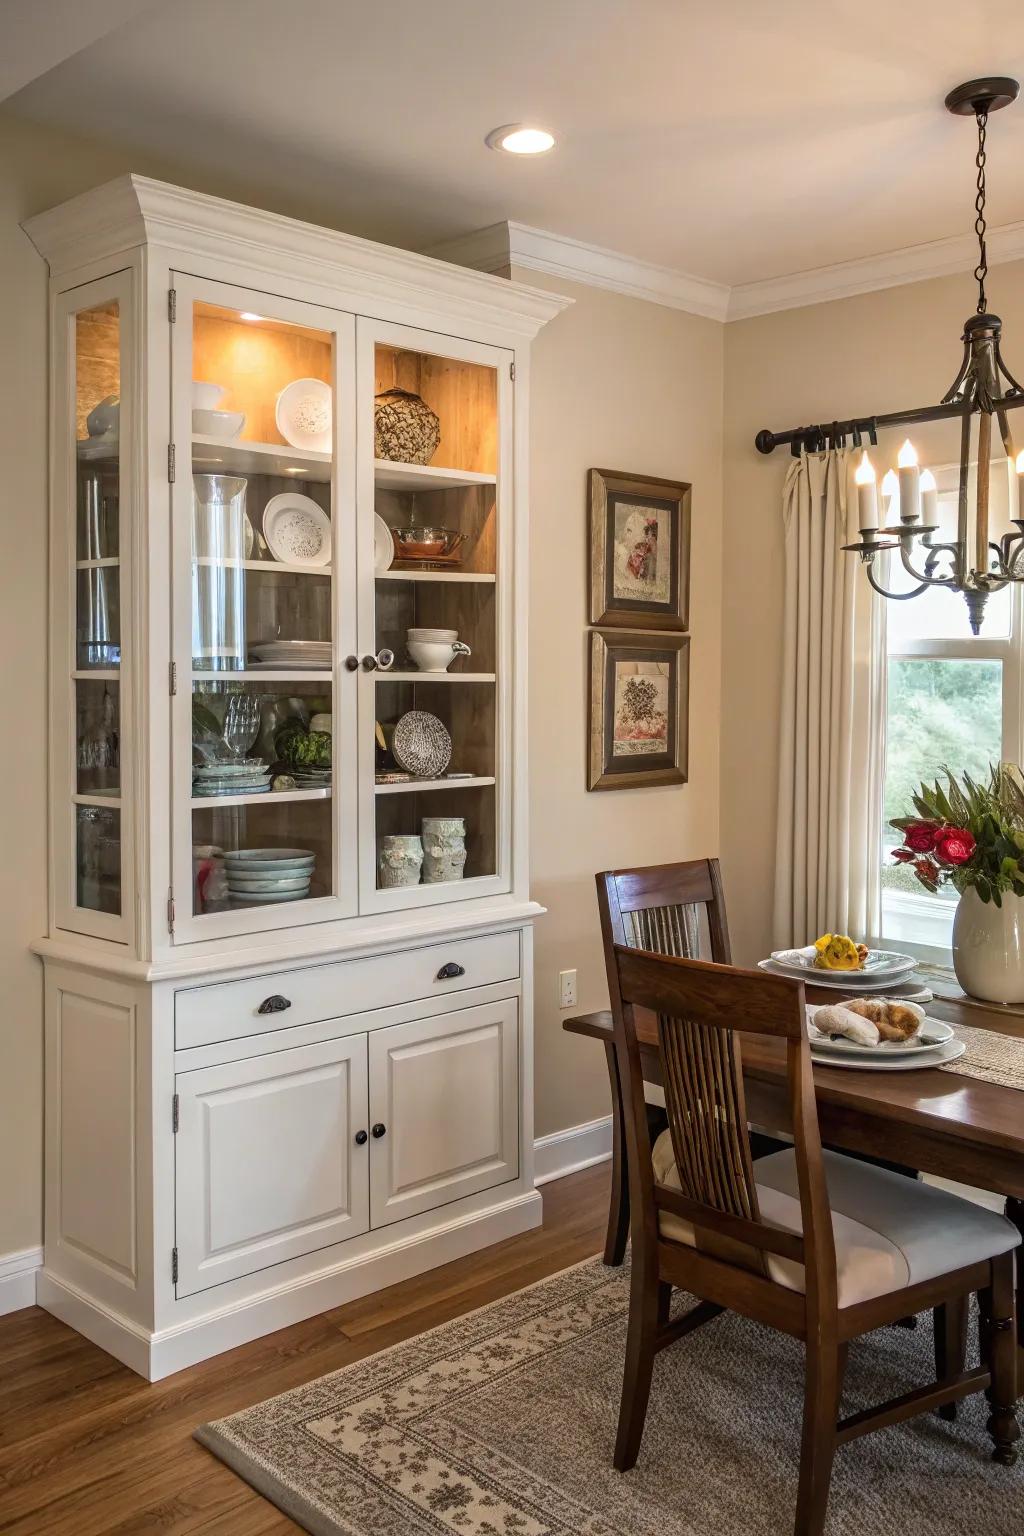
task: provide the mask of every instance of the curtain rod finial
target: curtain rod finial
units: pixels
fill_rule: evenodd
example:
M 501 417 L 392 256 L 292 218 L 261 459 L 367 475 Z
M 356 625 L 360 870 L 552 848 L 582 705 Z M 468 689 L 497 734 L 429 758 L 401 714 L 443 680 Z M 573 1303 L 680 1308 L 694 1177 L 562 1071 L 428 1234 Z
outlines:
M 775 445 L 775 438 L 773 433 L 767 429 L 762 429 L 757 434 L 755 440 L 755 447 L 761 453 L 766 455 L 773 452 Z

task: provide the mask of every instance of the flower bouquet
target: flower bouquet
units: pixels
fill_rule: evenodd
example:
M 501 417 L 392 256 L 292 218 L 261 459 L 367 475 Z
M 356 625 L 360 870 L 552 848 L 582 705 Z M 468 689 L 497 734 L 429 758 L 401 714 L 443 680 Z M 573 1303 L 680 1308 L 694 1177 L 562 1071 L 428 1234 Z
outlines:
M 933 785 L 922 784 L 913 798 L 915 816 L 895 819 L 889 824 L 902 833 L 905 842 L 891 854 L 898 863 L 912 865 L 915 876 L 926 889 L 934 893 L 943 885 L 952 885 L 961 895 L 972 886 L 982 902 L 1000 907 L 1005 893 L 1024 898 L 1024 777 L 1016 764 L 992 764 L 987 785 L 977 783 L 965 772 L 958 780 L 948 768 L 943 769 L 947 782 L 945 789 L 937 779 Z

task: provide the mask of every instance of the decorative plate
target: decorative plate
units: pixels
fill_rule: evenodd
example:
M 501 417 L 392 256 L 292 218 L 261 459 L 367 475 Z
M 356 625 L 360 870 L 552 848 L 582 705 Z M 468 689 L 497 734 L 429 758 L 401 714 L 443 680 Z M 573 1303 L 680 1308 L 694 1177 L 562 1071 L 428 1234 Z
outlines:
M 451 760 L 452 744 L 450 735 L 443 723 L 436 717 L 428 713 L 414 710 L 403 715 L 396 724 L 391 745 L 392 754 L 399 765 L 416 776 L 431 778 L 441 776 Z
M 272 498 L 265 507 L 263 517 L 263 535 L 274 558 L 283 563 L 321 568 L 329 564 L 331 557 L 331 521 L 319 505 L 309 497 L 295 492 L 285 492 Z
M 332 392 L 329 384 L 314 378 L 301 378 L 288 385 L 278 396 L 275 409 L 275 420 L 279 432 L 290 445 L 300 449 L 330 453 L 332 448 Z
M 394 542 L 390 528 L 380 514 L 375 514 L 374 521 L 374 567 L 377 572 L 389 570 L 395 558 L 395 551 Z

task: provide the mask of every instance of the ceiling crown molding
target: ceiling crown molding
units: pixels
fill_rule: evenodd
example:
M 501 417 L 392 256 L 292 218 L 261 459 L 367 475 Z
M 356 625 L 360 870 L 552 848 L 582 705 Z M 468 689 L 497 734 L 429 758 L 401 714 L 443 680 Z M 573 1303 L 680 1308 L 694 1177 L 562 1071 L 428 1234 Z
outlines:
M 804 307 L 915 282 L 973 271 L 977 247 L 973 235 L 957 236 L 760 281 L 729 286 L 514 222 L 504 221 L 430 248 L 430 256 L 488 272 L 506 272 L 513 265 L 547 272 L 574 282 L 606 288 L 633 297 L 722 321 L 736 321 L 791 308 Z M 1024 221 L 991 230 L 986 238 L 990 266 L 1024 258 Z
M 524 267 L 720 321 L 726 320 L 729 295 L 729 286 L 604 248 L 507 220 L 429 248 L 429 256 L 491 272 L 507 270 L 512 265 Z

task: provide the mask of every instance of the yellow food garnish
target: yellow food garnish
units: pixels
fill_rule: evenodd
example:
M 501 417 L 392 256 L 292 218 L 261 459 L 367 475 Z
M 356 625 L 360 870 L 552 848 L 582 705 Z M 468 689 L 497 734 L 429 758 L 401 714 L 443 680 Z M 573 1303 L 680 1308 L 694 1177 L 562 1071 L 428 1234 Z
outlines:
M 850 971 L 860 969 L 866 952 L 849 937 L 845 935 L 828 933 L 815 940 L 816 958 L 816 965 L 825 969 L 841 971 Z

